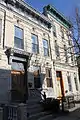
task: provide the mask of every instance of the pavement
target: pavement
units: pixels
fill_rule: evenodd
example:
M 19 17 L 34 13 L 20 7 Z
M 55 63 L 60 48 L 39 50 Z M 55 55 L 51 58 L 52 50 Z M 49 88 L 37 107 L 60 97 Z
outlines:
M 75 108 L 70 109 L 70 111 L 69 112 L 59 113 L 61 114 L 52 120 L 80 120 L 80 104 L 76 104 Z

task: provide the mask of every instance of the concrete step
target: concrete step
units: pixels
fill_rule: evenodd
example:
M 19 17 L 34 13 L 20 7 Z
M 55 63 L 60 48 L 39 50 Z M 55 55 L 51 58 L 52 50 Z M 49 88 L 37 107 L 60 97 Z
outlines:
M 29 105 L 28 103 L 27 108 L 28 109 L 30 109 L 35 108 L 33 109 L 40 107 L 42 107 L 41 104 L 37 103 L 38 104 Z
M 34 99 L 33 100 L 29 100 L 25 103 L 27 103 L 27 105 L 31 106 L 36 104 L 40 104 L 40 100 Z
M 56 116 L 55 114 L 49 114 L 51 115 L 46 115 L 42 117 L 42 116 L 37 120 L 52 120 L 57 117 Z
M 43 109 L 40 105 L 40 107 L 34 107 L 36 108 L 32 107 L 34 108 L 28 108 L 28 111 L 29 115 L 36 114 L 44 110 Z
M 29 116 L 28 120 L 37 120 L 41 117 L 51 114 L 50 112 L 40 112 L 36 114 L 34 114 Z

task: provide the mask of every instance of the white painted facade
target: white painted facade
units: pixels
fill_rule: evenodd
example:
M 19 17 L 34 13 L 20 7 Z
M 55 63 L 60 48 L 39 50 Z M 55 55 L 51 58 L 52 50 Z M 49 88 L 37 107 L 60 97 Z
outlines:
M 32 54 L 31 61 L 30 59 L 30 64 L 28 70 L 28 83 L 31 83 L 31 88 L 28 89 L 36 88 L 34 86 L 34 78 L 33 74 L 34 70 L 40 68 L 40 78 L 42 90 L 42 92 L 46 92 L 47 97 L 56 97 L 60 96 L 59 93 L 61 89 L 60 83 L 58 83 L 56 75 L 56 71 L 61 71 L 62 75 L 63 82 L 64 88 L 64 93 L 67 89 L 68 92 L 64 94 L 66 95 L 71 94 L 79 94 L 80 90 L 80 85 L 78 75 L 78 71 L 76 66 L 75 65 L 74 60 L 72 64 L 71 57 L 69 57 L 69 62 L 67 63 L 65 63 L 64 51 L 62 48 L 64 47 L 65 43 L 67 47 L 69 47 L 68 42 L 68 38 L 64 32 L 65 39 L 62 41 L 61 37 L 60 26 L 62 26 L 62 24 L 48 14 L 48 18 L 45 16 L 36 11 L 32 8 L 23 2 L 21 1 L 19 1 L 23 3 L 19 3 L 25 5 L 31 11 L 33 10 L 34 15 L 32 17 L 32 15 L 25 12 L 21 11 L 21 9 L 16 8 L 10 4 L 5 4 L 4 0 L 1 0 L 0 3 L 0 19 L 2 22 L 2 26 L 0 32 L 1 39 L 0 48 L 0 72 L 0 100 L 1 102 L 6 101 L 6 102 L 10 100 L 10 93 L 12 85 L 11 84 L 11 64 L 8 64 L 8 60 L 6 55 L 5 52 L 7 48 L 14 48 L 14 36 L 15 32 L 14 30 L 14 26 L 17 26 L 23 29 L 24 36 L 23 34 L 24 42 L 24 50 L 28 53 Z M 31 34 L 33 34 L 37 36 L 38 37 L 39 47 L 39 52 L 38 54 L 34 54 L 32 51 L 32 45 Z M 47 87 L 46 76 L 45 77 L 46 72 L 46 68 L 47 68 L 51 69 L 52 77 L 52 81 L 53 87 Z M 47 40 L 48 42 L 49 52 L 49 56 L 44 56 L 43 43 L 43 39 Z M 60 50 L 60 58 L 58 59 L 56 59 L 55 47 L 55 40 L 57 40 L 57 44 L 61 47 L 59 50 Z M 55 24 L 57 37 L 54 37 L 53 34 L 53 29 L 48 27 L 47 23 L 53 24 Z M 67 77 L 68 73 L 70 75 L 71 81 L 72 91 L 69 91 L 69 87 Z M 77 78 L 78 90 L 76 90 L 76 88 L 74 80 L 74 74 L 75 74 Z M 40 21 L 40 19 L 36 19 L 35 16 L 36 15 L 45 20 Z M 65 31 L 68 30 L 67 28 L 63 26 Z M 4 76 L 3 73 L 2 73 L 4 70 Z M 48 22 L 46 23 L 43 22 Z M 16 1 L 18 0 L 14 0 Z M 3 47 L 4 45 L 4 49 Z

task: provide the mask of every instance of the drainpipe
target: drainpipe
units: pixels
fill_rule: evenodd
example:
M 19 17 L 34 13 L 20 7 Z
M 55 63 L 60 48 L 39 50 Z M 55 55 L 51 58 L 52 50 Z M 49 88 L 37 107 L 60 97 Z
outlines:
M 5 42 L 5 29 L 6 17 L 6 11 L 4 11 L 4 23 L 3 34 L 3 50 L 5 46 L 5 44 L 4 46 Z

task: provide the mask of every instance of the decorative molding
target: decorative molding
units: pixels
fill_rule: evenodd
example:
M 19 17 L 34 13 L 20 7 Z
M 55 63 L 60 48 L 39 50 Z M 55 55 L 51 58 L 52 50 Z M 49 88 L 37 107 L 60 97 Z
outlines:
M 50 29 L 51 28 L 51 24 L 49 19 L 47 17 L 40 13 L 29 5 L 25 2 L 20 0 L 4 0 L 5 4 L 6 2 L 6 7 L 9 7 L 7 8 L 12 9 L 12 7 L 16 9 L 17 7 L 17 9 L 21 9 L 22 12 L 24 13 L 24 12 L 28 14 L 28 15 L 35 16 L 32 18 L 36 18 L 36 20 L 41 22 L 41 24 L 45 24 L 46 27 Z M 7 5 L 11 5 L 11 7 L 9 6 Z

